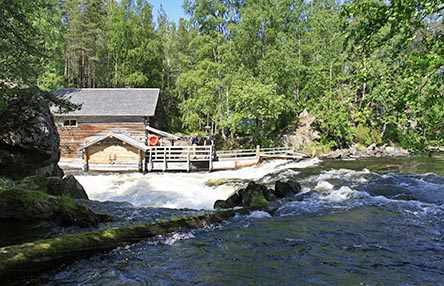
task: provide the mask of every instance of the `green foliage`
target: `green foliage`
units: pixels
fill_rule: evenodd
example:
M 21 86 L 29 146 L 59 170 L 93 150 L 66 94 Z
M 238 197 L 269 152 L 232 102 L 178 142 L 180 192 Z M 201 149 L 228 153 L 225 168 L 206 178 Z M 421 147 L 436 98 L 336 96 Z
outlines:
M 2 36 L 0 40 L 0 77 L 2 84 L 4 81 L 8 84 L 22 84 L 35 85 L 38 72 L 38 68 L 40 63 L 39 59 L 43 57 L 47 56 L 43 42 L 40 40 L 42 35 L 38 29 L 32 23 L 41 17 L 47 7 L 47 1 L 43 0 L 3 0 L 1 5 L 0 14 L 0 33 Z M 3 83 L 0 87 L 4 88 Z
M 353 142 L 357 143 L 362 144 L 365 146 L 368 146 L 374 143 L 378 144 L 382 143 L 382 138 L 381 140 L 380 133 L 376 130 L 372 129 L 369 127 L 360 124 L 356 127 L 352 127 L 352 133 L 354 133 L 354 138 Z
M 37 85 L 46 91 L 65 86 L 78 87 L 160 87 L 163 128 L 178 131 L 203 130 L 206 125 L 223 138 L 247 137 L 242 146 L 272 145 L 274 138 L 291 124 L 304 109 L 317 118 L 313 126 L 321 133 L 320 143 L 332 148 L 347 147 L 355 141 L 364 144 L 387 142 L 399 143 L 406 147 L 422 148 L 431 142 L 441 144 L 444 133 L 443 117 L 444 69 L 443 15 L 442 0 L 391 1 L 369 0 L 339 2 L 332 0 L 300 1 L 278 0 L 186 0 L 183 7 L 190 19 L 172 23 L 162 9 L 154 24 L 152 7 L 148 0 L 64 0 L 5 1 L 0 12 L 0 30 L 4 36 L 0 41 L 0 77 L 6 82 L 0 82 L 1 90 L 9 89 L 11 83 Z M 7 109 L 6 94 L 0 95 L 0 110 Z
M 239 132 L 245 135 L 253 135 L 258 140 L 268 134 L 265 132 L 273 132 L 276 127 L 276 123 L 280 116 L 285 111 L 285 102 L 283 97 L 276 94 L 274 85 L 268 84 L 264 84 L 253 78 L 249 78 L 244 81 L 234 82 L 231 92 L 232 99 L 231 102 L 230 113 L 226 122 L 226 126 L 231 130 Z
M 442 136 L 443 126 L 438 122 L 437 118 L 442 115 L 442 108 L 439 108 L 443 88 L 442 69 L 444 58 L 436 51 L 442 51 L 444 45 L 440 39 L 444 28 L 438 19 L 442 18 L 444 12 L 441 1 L 386 1 L 367 0 L 354 2 L 344 5 L 344 22 L 347 29 L 349 53 L 354 60 L 355 70 L 352 79 L 357 89 L 355 101 L 360 103 L 361 112 L 367 114 L 365 123 L 383 131 L 383 140 L 398 141 L 403 147 L 412 148 L 424 148 L 428 143 Z

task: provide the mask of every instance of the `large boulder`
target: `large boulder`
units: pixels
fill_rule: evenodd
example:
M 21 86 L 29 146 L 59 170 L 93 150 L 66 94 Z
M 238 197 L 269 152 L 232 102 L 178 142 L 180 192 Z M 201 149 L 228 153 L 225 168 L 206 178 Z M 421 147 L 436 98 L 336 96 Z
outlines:
M 254 182 L 250 182 L 245 189 L 241 189 L 232 194 L 227 200 L 219 200 L 215 202 L 214 207 L 216 209 L 224 209 L 238 207 L 265 208 L 272 206 L 272 203 L 280 199 L 302 200 L 304 196 L 296 196 L 301 192 L 301 187 L 299 183 L 295 181 L 282 182 L 278 181 L 275 184 L 275 189 L 269 189 L 265 186 Z
M 219 200 L 215 202 L 214 207 L 216 209 L 223 209 L 232 208 L 240 206 L 245 207 L 266 207 L 268 204 L 268 200 L 266 197 L 266 195 L 271 192 L 264 186 L 254 182 L 250 182 L 245 189 L 241 189 L 232 194 L 227 200 Z
M 16 179 L 20 179 L 29 176 L 37 175 L 44 176 L 54 176 L 63 177 L 63 172 L 57 165 L 60 157 L 59 144 L 59 136 L 46 97 L 47 94 L 34 88 L 27 89 L 17 89 L 9 90 L 7 95 L 3 95 L 7 102 L 7 108 L 0 111 L 0 176 L 4 176 Z
M 77 225 L 83 227 L 96 226 L 101 222 L 107 222 L 112 220 L 109 216 L 94 213 L 90 209 L 83 205 L 78 204 L 74 199 L 67 196 L 56 196 L 50 195 L 45 192 L 38 190 L 29 190 L 25 189 L 20 184 L 12 187 L 0 190 L 0 222 L 31 222 L 54 221 L 64 225 Z
M 76 199 L 89 199 L 84 189 L 80 183 L 76 180 L 74 176 L 70 175 L 63 178 L 57 177 L 45 177 L 37 176 L 27 177 L 19 181 L 17 185 L 23 188 L 28 190 L 41 191 L 46 193 L 50 195 L 59 196 L 67 196 Z

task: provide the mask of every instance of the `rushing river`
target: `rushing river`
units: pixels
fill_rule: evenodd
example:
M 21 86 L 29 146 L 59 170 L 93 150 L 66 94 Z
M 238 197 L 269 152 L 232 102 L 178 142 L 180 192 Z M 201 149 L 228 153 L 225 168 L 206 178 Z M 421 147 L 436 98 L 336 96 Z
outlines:
M 28 282 L 29 285 L 444 285 L 444 158 L 437 156 L 430 158 L 373 159 L 349 161 L 321 161 L 313 159 L 300 162 L 272 161 L 256 167 L 224 172 L 202 173 L 130 174 L 77 176 L 92 200 L 109 202 L 101 204 L 90 203 L 93 209 L 111 214 L 119 225 L 151 221 L 212 209 L 215 200 L 225 199 L 234 191 L 244 186 L 251 180 L 272 186 L 276 180 L 298 180 L 307 194 L 302 201 L 287 201 L 272 217 L 266 213 L 258 212 L 236 217 L 210 228 L 158 237 L 79 261 L 55 272 L 45 274 Z

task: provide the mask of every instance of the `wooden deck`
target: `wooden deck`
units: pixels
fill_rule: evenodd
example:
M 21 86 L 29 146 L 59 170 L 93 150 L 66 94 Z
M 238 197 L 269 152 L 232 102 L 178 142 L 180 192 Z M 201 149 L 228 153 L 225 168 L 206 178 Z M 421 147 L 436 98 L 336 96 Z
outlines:
M 294 151 L 290 148 L 264 148 L 233 150 L 216 150 L 211 146 L 157 146 L 148 148 L 142 161 L 122 164 L 99 164 L 89 163 L 89 171 L 98 172 L 122 172 L 137 171 L 146 173 L 151 172 L 160 172 L 177 171 L 181 172 L 204 171 L 231 170 L 255 165 L 266 160 L 278 159 L 295 160 L 300 160 L 309 156 L 306 154 Z
M 186 172 L 197 170 L 212 170 L 212 164 L 215 159 L 214 150 L 212 146 L 195 146 L 197 147 L 189 146 L 157 146 L 155 147 L 151 147 L 145 152 L 144 168 L 144 172 L 159 171 L 165 172 L 166 171 L 188 171 Z
M 238 169 L 242 167 L 253 166 L 265 160 L 276 159 L 300 160 L 309 156 L 302 153 L 293 151 L 291 148 L 264 148 L 233 150 L 220 150 L 216 151 L 212 146 L 162 146 L 150 148 L 146 153 L 144 172 L 161 171 L 184 171 L 188 172 L 193 171 L 205 171 Z

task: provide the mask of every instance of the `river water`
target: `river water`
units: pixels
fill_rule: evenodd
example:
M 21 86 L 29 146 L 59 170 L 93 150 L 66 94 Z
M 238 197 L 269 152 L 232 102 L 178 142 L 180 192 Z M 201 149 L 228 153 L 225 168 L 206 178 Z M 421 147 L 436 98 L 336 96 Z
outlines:
M 165 219 L 211 209 L 215 200 L 223 199 L 252 180 L 272 187 L 276 180 L 298 180 L 306 194 L 303 201 L 287 201 L 272 218 L 268 213 L 254 212 L 248 215 L 240 215 L 209 228 L 157 237 L 86 259 L 28 281 L 28 285 L 444 285 L 444 157 L 432 156 L 431 158 L 415 157 L 395 159 L 365 159 L 345 161 L 322 161 L 312 159 L 300 162 L 272 161 L 259 166 L 232 171 L 207 173 L 188 173 L 99 175 L 77 176 L 92 200 L 108 201 L 101 204 L 91 203 L 93 209 L 111 214 L 120 225 Z

